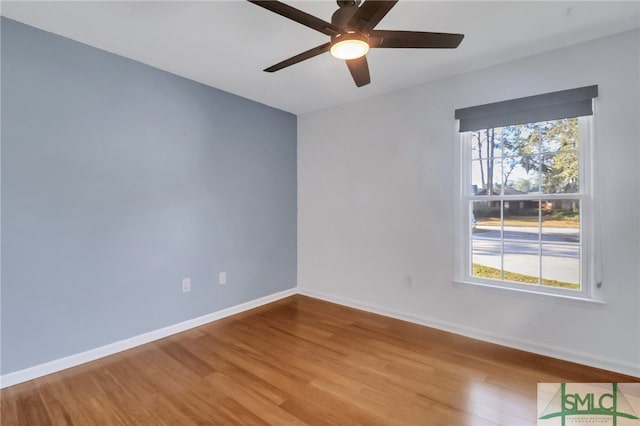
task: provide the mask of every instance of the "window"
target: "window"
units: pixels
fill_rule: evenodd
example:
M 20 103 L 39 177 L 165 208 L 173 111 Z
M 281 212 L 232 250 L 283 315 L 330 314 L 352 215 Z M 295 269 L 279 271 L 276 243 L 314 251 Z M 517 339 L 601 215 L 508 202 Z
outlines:
M 587 298 L 592 296 L 592 242 L 589 223 L 591 224 L 590 151 L 592 100 L 597 94 L 597 86 L 582 88 L 457 110 L 456 117 L 460 119 L 462 148 L 461 157 L 461 220 L 463 247 L 459 268 L 462 281 L 544 293 Z

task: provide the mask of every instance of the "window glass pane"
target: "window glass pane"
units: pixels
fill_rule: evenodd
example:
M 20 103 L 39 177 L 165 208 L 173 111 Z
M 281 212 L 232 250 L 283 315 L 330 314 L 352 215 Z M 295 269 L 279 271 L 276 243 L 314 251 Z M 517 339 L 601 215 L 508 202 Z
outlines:
M 575 289 L 579 289 L 580 265 L 580 251 L 579 246 L 575 245 L 552 244 L 543 244 L 541 260 L 542 264 L 542 284 L 548 286 Z
M 540 133 L 541 151 L 544 152 L 570 151 L 578 149 L 578 118 L 569 118 L 567 119 L 555 120 L 540 123 Z
M 501 280 L 501 253 L 502 247 L 501 236 L 500 201 L 474 201 L 470 203 L 471 212 L 472 232 L 472 275 L 477 277 Z
M 542 137 L 540 131 L 540 123 L 528 123 L 519 126 L 520 128 L 520 143 L 516 145 L 516 149 L 513 153 L 513 155 L 533 155 L 538 154 L 543 150 L 541 149 Z
M 540 263 L 539 248 L 539 243 L 529 243 L 510 241 L 504 241 L 504 257 L 503 261 L 504 269 L 504 280 L 522 283 L 535 284 L 539 284 L 539 267 Z
M 542 240 L 548 242 L 571 243 L 580 243 L 580 201 L 576 199 L 556 199 L 552 200 L 542 200 Z
M 501 252 L 502 242 L 500 241 L 486 239 L 474 238 L 472 241 L 472 276 L 491 279 L 501 280 Z
M 498 158 L 502 156 L 501 129 L 497 128 L 495 129 L 485 129 L 472 132 L 472 159 L 483 159 Z
M 527 156 L 518 157 L 505 157 L 503 160 L 503 178 L 506 185 L 505 195 L 513 195 L 521 193 L 539 192 L 539 156 Z
M 500 195 L 502 186 L 502 168 L 500 159 L 494 159 L 490 160 L 476 160 L 472 161 L 472 195 L 484 196 L 485 195 Z
M 553 154 L 545 154 L 543 157 L 543 163 L 541 169 L 542 173 L 543 193 L 575 193 L 579 191 L 579 167 L 578 152 L 574 151 L 568 152 L 561 152 Z
M 509 156 L 520 157 L 535 154 L 539 152 L 537 140 L 537 133 L 538 131 L 536 123 L 529 124 L 506 126 L 501 129 L 501 142 L 503 156 Z
M 493 234 L 492 238 L 500 238 L 501 214 L 501 201 L 473 201 L 472 206 L 473 218 L 475 218 L 475 229 L 477 234 L 497 229 L 498 233 L 497 235 Z
M 474 160 L 484 158 L 482 152 L 479 151 L 479 148 L 477 143 L 479 135 L 479 131 L 474 131 L 470 133 L 471 139 L 471 150 L 472 154 L 471 159 Z
M 540 241 L 539 200 L 505 200 L 503 203 L 504 209 L 503 213 L 504 233 L 504 238 L 514 240 L 514 239 L 535 242 Z

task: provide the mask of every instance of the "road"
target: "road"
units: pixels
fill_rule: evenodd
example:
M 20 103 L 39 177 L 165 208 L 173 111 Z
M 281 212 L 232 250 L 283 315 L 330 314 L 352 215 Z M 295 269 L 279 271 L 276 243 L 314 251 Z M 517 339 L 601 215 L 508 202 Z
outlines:
M 579 230 L 574 228 L 542 228 L 542 257 L 538 257 L 540 253 L 538 227 L 504 227 L 504 270 L 527 275 L 538 276 L 540 272 L 540 261 L 542 265 L 542 274 L 544 278 L 576 283 L 579 281 L 580 257 L 579 247 L 575 245 L 579 240 Z M 500 237 L 500 228 L 493 226 L 477 226 L 476 230 L 483 231 L 473 234 L 473 262 L 499 269 L 501 268 L 501 258 L 502 242 L 494 240 Z
M 579 229 L 575 228 L 560 228 L 542 227 L 542 242 L 560 242 L 579 243 Z M 504 226 L 504 238 L 514 240 L 538 241 L 539 233 L 538 227 L 526 227 Z M 500 226 L 476 226 L 476 232 L 473 237 L 475 239 L 496 239 L 500 238 Z

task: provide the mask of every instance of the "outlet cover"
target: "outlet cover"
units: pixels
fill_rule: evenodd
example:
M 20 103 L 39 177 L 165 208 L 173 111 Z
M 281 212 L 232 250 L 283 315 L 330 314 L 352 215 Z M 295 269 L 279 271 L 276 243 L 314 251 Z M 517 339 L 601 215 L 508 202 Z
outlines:
M 187 292 L 191 291 L 191 285 L 190 278 L 184 278 L 182 281 L 182 290 L 183 292 Z
M 227 273 L 225 272 L 220 272 L 219 275 L 219 285 L 225 285 L 227 282 Z
M 413 276 L 410 274 L 405 274 L 403 279 L 405 286 L 409 287 L 413 287 Z

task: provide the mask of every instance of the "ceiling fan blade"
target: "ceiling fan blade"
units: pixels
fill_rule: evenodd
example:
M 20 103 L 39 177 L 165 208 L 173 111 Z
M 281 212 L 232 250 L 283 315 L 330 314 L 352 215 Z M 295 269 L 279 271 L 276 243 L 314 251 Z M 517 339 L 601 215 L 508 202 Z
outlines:
M 374 30 L 370 34 L 370 47 L 375 48 L 457 48 L 464 38 L 464 34 L 426 32 L 408 31 Z
M 358 9 L 347 25 L 348 28 L 358 31 L 368 31 L 373 29 L 395 5 L 398 0 L 383 1 L 375 0 L 366 0 Z
M 361 87 L 370 83 L 370 76 L 369 69 L 367 61 L 366 56 L 362 56 L 362 57 L 355 59 L 345 61 L 357 87 Z
M 263 70 L 266 72 L 274 72 L 295 64 L 311 58 L 330 50 L 330 43 L 326 43 L 301 53 L 265 69 Z
M 314 16 L 281 2 L 272 0 L 267 1 L 247 0 L 250 2 L 289 19 L 325 34 L 330 35 L 336 34 L 341 30 L 332 24 Z

